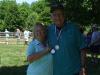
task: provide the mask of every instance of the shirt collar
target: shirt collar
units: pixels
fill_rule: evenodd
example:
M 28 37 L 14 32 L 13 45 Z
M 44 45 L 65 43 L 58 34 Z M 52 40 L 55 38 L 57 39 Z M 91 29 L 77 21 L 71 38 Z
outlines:
M 38 45 L 42 43 L 38 40 L 36 39 L 35 39 L 34 40 L 35 44 Z

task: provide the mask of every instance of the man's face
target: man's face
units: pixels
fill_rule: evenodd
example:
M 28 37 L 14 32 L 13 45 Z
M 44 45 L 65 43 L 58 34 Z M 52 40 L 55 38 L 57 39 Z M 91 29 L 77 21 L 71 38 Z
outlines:
M 52 12 L 54 13 L 51 13 L 51 17 L 53 21 L 56 25 L 58 27 L 62 27 L 64 22 L 64 15 L 62 11 L 58 9 Z

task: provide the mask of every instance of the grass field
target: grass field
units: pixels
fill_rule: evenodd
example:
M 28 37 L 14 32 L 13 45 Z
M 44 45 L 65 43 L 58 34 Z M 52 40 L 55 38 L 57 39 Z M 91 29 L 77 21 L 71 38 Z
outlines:
M 0 75 L 26 75 L 27 62 L 26 61 L 26 53 L 25 55 L 26 46 L 25 46 L 22 44 L 18 45 L 14 44 L 16 45 L 9 44 L 11 45 L 1 44 L 0 45 Z M 92 59 L 90 57 L 86 57 L 88 58 L 88 64 L 87 62 L 88 70 L 88 75 L 100 75 L 100 62 L 97 64 L 92 64 L 90 60 Z
M 25 75 L 26 67 L 27 64 L 26 59 L 26 53 L 25 55 L 26 46 L 22 45 L 23 44 L 17 45 L 12 45 L 0 44 L 0 75 Z

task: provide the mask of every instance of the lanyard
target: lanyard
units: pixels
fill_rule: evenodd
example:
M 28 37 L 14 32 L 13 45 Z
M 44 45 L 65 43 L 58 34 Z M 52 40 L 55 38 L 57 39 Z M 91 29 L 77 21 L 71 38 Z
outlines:
M 57 37 L 57 41 L 60 39 L 62 31 L 62 28 L 59 32 L 57 36 L 57 29 L 55 25 L 55 33 Z
M 57 29 L 55 25 L 55 32 L 57 39 L 56 37 L 58 43 L 60 36 L 61 38 L 62 28 L 59 32 L 57 36 Z M 51 50 L 51 54 L 55 54 L 56 50 L 59 50 L 59 45 L 57 45 L 59 44 L 55 45 L 55 48 Z

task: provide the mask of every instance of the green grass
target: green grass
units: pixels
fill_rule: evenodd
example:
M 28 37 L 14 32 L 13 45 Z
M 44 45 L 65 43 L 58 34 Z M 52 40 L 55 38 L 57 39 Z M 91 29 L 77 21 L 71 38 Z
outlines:
M 26 59 L 25 53 L 26 49 L 27 48 L 23 45 L 11 45 L 1 44 L 0 47 L 0 57 L 1 61 L 0 64 L 1 68 L 3 66 L 20 66 L 25 64 L 25 62 L 24 62 Z
M 26 50 L 26 46 L 22 45 L 23 44 L 18 45 L 14 44 L 16 45 L 9 44 L 11 45 L 1 44 L 0 45 L 0 75 L 26 75 L 27 62 L 26 61 L 26 53 L 25 55 Z

